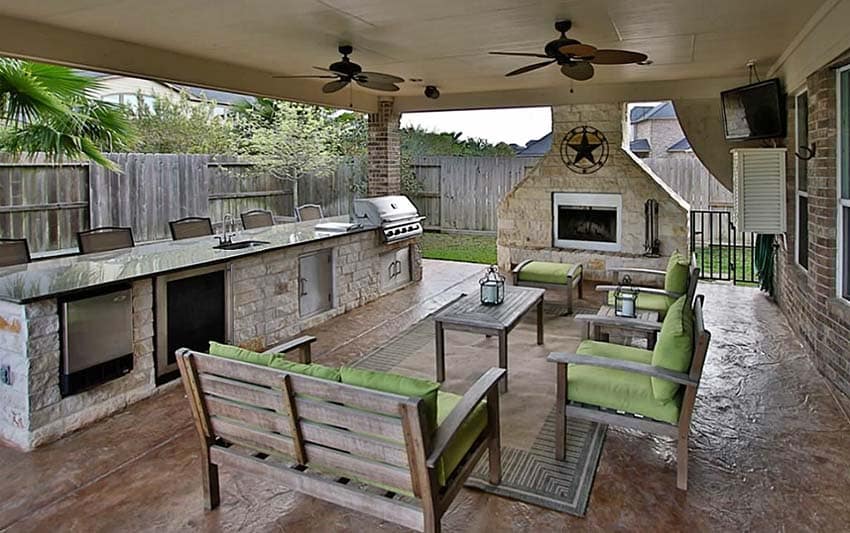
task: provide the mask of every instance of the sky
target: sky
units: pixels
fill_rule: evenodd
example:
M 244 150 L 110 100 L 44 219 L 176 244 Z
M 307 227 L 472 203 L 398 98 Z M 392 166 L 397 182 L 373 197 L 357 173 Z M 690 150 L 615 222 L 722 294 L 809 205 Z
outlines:
M 429 131 L 442 132 L 462 132 L 461 138 L 482 138 L 494 144 L 502 142 L 524 146 L 531 140 L 538 139 L 549 133 L 552 128 L 550 107 L 534 107 L 532 108 L 523 108 L 405 113 L 400 121 L 402 126 L 419 126 Z

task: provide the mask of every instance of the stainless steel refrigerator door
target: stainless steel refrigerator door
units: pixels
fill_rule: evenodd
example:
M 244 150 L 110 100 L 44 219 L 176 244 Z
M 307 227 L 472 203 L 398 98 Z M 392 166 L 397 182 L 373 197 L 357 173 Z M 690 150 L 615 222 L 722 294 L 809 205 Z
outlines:
M 65 373 L 70 374 L 119 357 L 133 353 L 132 302 L 132 289 L 125 289 L 105 294 L 63 302 L 64 322 L 63 326 L 64 364 Z

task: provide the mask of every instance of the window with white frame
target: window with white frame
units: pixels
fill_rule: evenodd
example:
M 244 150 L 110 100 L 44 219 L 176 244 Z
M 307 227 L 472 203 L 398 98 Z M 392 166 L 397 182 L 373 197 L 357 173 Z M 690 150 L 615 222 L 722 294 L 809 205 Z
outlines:
M 850 65 L 840 68 L 837 74 L 838 78 L 837 84 L 838 152 L 837 168 L 838 172 L 838 229 L 837 233 L 838 265 L 837 279 L 838 295 L 845 299 L 850 300 Z
M 808 247 L 809 243 L 808 216 L 808 186 L 807 161 L 796 156 L 796 177 L 795 194 L 796 224 L 795 255 L 797 263 L 804 269 L 808 269 Z M 808 101 L 807 92 L 803 91 L 795 96 L 795 142 L 799 152 L 806 153 L 805 147 L 809 147 L 808 122 Z

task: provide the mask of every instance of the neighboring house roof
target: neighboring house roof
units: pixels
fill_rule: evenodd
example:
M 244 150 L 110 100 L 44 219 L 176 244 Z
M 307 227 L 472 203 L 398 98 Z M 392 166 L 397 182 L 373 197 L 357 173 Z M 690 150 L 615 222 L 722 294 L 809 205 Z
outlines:
M 634 153 L 649 153 L 651 150 L 650 144 L 648 139 L 636 139 L 630 142 L 630 151 Z
M 516 155 L 519 157 L 541 157 L 546 155 L 550 151 L 552 144 L 552 134 L 551 132 L 540 139 L 529 141 L 526 146 L 518 151 Z
M 637 123 L 649 120 L 662 119 L 676 119 L 677 117 L 672 102 L 668 101 L 656 106 L 636 120 L 632 120 L 632 123 Z
M 635 123 L 641 119 L 645 114 L 652 110 L 654 106 L 635 106 L 631 108 L 629 118 L 631 123 Z
M 681 152 L 690 151 L 691 147 L 689 141 L 684 137 L 666 149 L 669 152 Z
M 253 97 L 222 91 L 199 88 L 181 84 L 161 82 L 154 80 L 150 80 L 154 82 L 177 92 L 183 91 L 187 93 L 192 100 L 209 100 L 227 106 L 243 101 L 253 102 L 255 100 Z M 124 76 L 79 69 L 75 69 L 78 74 L 92 78 L 102 78 L 111 76 L 120 77 Z
M 184 91 L 191 97 L 200 100 L 210 100 L 223 105 L 232 105 L 244 101 L 249 101 L 253 102 L 255 98 L 243 95 L 216 90 L 199 88 L 180 84 L 165 83 L 164 85 L 168 86 L 178 91 Z

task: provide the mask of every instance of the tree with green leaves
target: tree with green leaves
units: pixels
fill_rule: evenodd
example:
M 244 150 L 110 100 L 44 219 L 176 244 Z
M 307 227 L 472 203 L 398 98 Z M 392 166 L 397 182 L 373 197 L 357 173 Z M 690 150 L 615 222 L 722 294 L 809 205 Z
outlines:
M 123 150 L 133 139 L 132 131 L 123 112 L 118 106 L 94 99 L 92 93 L 98 86 L 98 81 L 66 67 L 0 57 L 0 150 L 16 155 L 44 153 L 49 160 L 86 159 L 112 170 L 118 170 L 113 163 L 102 152 Z
M 298 181 L 308 177 L 319 179 L 332 175 L 336 168 L 338 159 L 342 152 L 339 133 L 334 127 L 334 110 L 311 105 L 262 99 L 254 105 L 243 106 L 233 116 L 235 136 L 232 148 L 243 160 L 252 164 L 252 172 L 272 176 L 278 179 L 293 182 L 293 203 L 299 206 Z
M 181 92 L 178 98 L 156 95 L 151 103 L 147 102 L 142 94 L 138 92 L 135 104 L 124 106 L 136 135 L 136 142 L 130 147 L 132 151 L 143 153 L 219 154 L 228 152 L 231 145 L 232 128 L 228 120 L 216 114 L 216 105 L 214 101 L 203 100 L 199 102 L 191 101 L 185 92 Z

